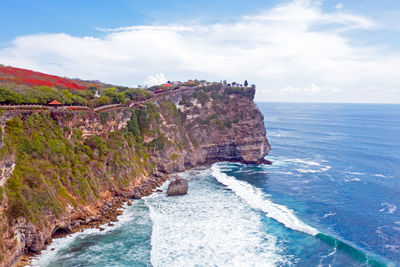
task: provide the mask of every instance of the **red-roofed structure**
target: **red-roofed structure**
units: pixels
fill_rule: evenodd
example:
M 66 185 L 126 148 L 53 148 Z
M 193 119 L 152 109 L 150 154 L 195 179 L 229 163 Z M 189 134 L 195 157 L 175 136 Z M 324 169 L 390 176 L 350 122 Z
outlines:
M 49 105 L 56 106 L 63 105 L 61 103 L 56 100 L 54 100 L 49 103 L 47 104 Z

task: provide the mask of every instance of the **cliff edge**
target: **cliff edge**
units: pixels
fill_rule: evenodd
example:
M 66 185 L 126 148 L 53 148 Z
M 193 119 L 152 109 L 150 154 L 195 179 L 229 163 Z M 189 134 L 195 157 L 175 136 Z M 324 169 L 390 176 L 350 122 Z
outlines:
M 125 107 L 106 112 L 53 110 L 47 111 L 3 111 L 0 117 L 1 136 L 0 141 L 0 266 L 9 266 L 22 255 L 40 252 L 54 237 L 114 220 L 121 203 L 127 199 L 146 195 L 168 178 L 167 174 L 202 165 L 207 165 L 220 161 L 229 161 L 256 164 L 262 163 L 270 148 L 266 135 L 263 116 L 253 101 L 255 89 L 244 87 L 225 87 L 219 83 L 199 88 L 191 88 L 162 95 L 147 103 L 130 107 Z

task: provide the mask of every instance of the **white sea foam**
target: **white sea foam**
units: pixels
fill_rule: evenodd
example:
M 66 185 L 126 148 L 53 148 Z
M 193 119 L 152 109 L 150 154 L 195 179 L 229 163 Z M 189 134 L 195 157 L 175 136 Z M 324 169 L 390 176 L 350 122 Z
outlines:
M 375 177 L 387 178 L 385 175 L 381 174 L 374 174 Z
M 321 170 L 317 170 L 303 169 L 297 169 L 298 172 L 305 173 L 314 173 L 321 172 Z
M 365 173 L 358 172 L 346 171 L 344 173 L 355 175 L 365 175 Z
M 276 243 L 276 237 L 266 233 L 259 213 L 248 206 L 233 191 L 223 190 L 214 184 L 214 180 L 209 176 L 209 171 L 205 171 L 204 179 L 189 179 L 189 191 L 187 195 L 176 197 L 167 197 L 162 194 L 155 195 L 145 198 L 145 202 L 149 209 L 152 222 L 151 251 L 151 262 L 153 266 L 272 266 L 285 263 L 282 250 Z
M 297 159 L 286 159 L 285 161 L 293 162 L 296 163 L 300 163 L 308 165 L 316 166 L 320 166 L 321 164 L 317 162 L 309 160 L 305 160 L 296 158 Z
M 355 182 L 362 181 L 358 178 L 355 178 L 351 179 L 345 179 L 344 182 Z
M 295 216 L 294 212 L 283 205 L 276 204 L 269 200 L 263 192 L 259 188 L 255 187 L 248 183 L 244 181 L 240 181 L 236 179 L 221 172 L 218 165 L 214 164 L 211 168 L 213 176 L 221 183 L 225 185 L 234 192 L 240 197 L 248 203 L 252 208 L 263 211 L 267 216 L 276 220 L 292 230 L 300 231 L 314 236 L 320 232 L 318 230 L 306 224 L 300 220 Z
M 336 215 L 336 213 L 332 212 L 327 213 L 329 214 L 325 214 L 324 213 L 323 218 L 327 218 L 327 217 Z
M 239 171 L 235 171 L 235 173 L 252 173 L 255 171 L 249 170 L 237 170 Z
M 298 172 L 305 173 L 317 173 L 327 171 L 332 168 L 330 167 L 332 166 L 323 166 L 319 164 L 320 165 L 312 165 L 314 166 L 318 166 L 318 168 L 314 169 L 305 169 L 301 168 L 297 169 Z
M 382 206 L 384 207 L 380 209 L 379 212 L 388 212 L 386 213 L 392 214 L 396 212 L 397 208 L 397 206 L 393 204 L 389 203 L 381 203 L 381 207 Z
M 56 258 L 58 253 L 62 250 L 68 247 L 75 241 L 80 238 L 85 238 L 92 235 L 105 235 L 110 231 L 123 225 L 130 222 L 130 219 L 132 215 L 132 210 L 126 208 L 126 204 L 124 207 L 124 213 L 118 217 L 118 222 L 114 222 L 114 226 L 109 226 L 105 224 L 101 226 L 104 230 L 100 232 L 99 229 L 94 228 L 90 228 L 86 229 L 81 232 L 77 232 L 73 234 L 69 235 L 65 237 L 53 239 L 51 244 L 44 250 L 38 255 L 32 258 L 28 266 L 51 266 L 51 262 Z
M 277 171 L 273 173 L 279 174 L 292 175 L 293 175 L 293 173 L 289 171 L 284 172 L 286 171 Z M 270 172 L 266 172 L 264 173 L 268 173 Z M 263 173 L 265 172 L 260 172 Z
M 330 166 L 326 164 L 321 164 L 321 162 L 327 163 L 326 162 L 328 161 L 324 160 L 320 160 L 320 162 L 315 161 L 307 159 L 303 159 L 295 158 L 293 159 L 283 159 L 283 162 L 288 163 L 292 163 L 297 164 L 295 165 L 299 167 L 295 170 L 301 173 L 318 173 L 327 171 L 331 169 L 331 166 Z M 285 164 L 280 164 L 283 165 Z
M 319 265 L 318 263 L 318 267 L 328 266 L 330 267 L 333 265 L 329 264 L 328 265 L 324 263 L 325 260 L 330 257 L 336 254 L 337 250 L 336 246 L 332 251 L 333 252 L 331 252 L 326 255 L 321 255 Z

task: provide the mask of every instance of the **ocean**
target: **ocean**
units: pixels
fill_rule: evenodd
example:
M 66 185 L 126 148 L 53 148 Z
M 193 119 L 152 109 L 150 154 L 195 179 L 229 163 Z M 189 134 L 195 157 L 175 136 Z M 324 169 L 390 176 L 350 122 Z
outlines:
M 31 266 L 400 266 L 400 105 L 349 104 L 271 103 L 257 103 L 265 118 L 266 132 L 273 149 L 267 157 L 274 164 L 257 166 L 232 163 L 218 163 L 208 168 L 195 169 L 179 174 L 189 180 L 189 191 L 186 196 L 166 197 L 165 193 L 158 193 L 133 202 L 133 206 L 127 206 L 115 226 L 105 226 L 105 230 L 90 229 L 54 241 L 43 253 L 32 260 Z M 167 183 L 161 187 L 165 191 Z

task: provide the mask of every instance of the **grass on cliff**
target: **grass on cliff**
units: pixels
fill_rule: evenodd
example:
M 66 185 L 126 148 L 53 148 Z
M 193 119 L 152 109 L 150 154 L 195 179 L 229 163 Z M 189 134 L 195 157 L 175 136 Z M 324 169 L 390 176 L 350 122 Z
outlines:
M 107 137 L 97 136 L 90 136 L 84 140 L 81 130 L 75 129 L 70 140 L 65 137 L 61 129 L 47 113 L 33 113 L 23 119 L 16 117 L 6 122 L 4 142 L 4 146 L 0 151 L 1 157 L 7 157 L 14 154 L 18 160 L 13 174 L 8 181 L 5 188 L 8 198 L 9 207 L 7 211 L 8 218 L 11 219 L 23 216 L 34 222 L 39 221 L 42 215 L 49 212 L 57 216 L 65 210 L 67 204 L 75 206 L 81 203 L 91 202 L 97 198 L 101 190 L 127 185 L 135 175 L 145 171 L 150 165 L 148 161 L 148 156 L 145 150 L 135 149 L 137 141 L 132 133 L 123 130 L 110 133 Z

